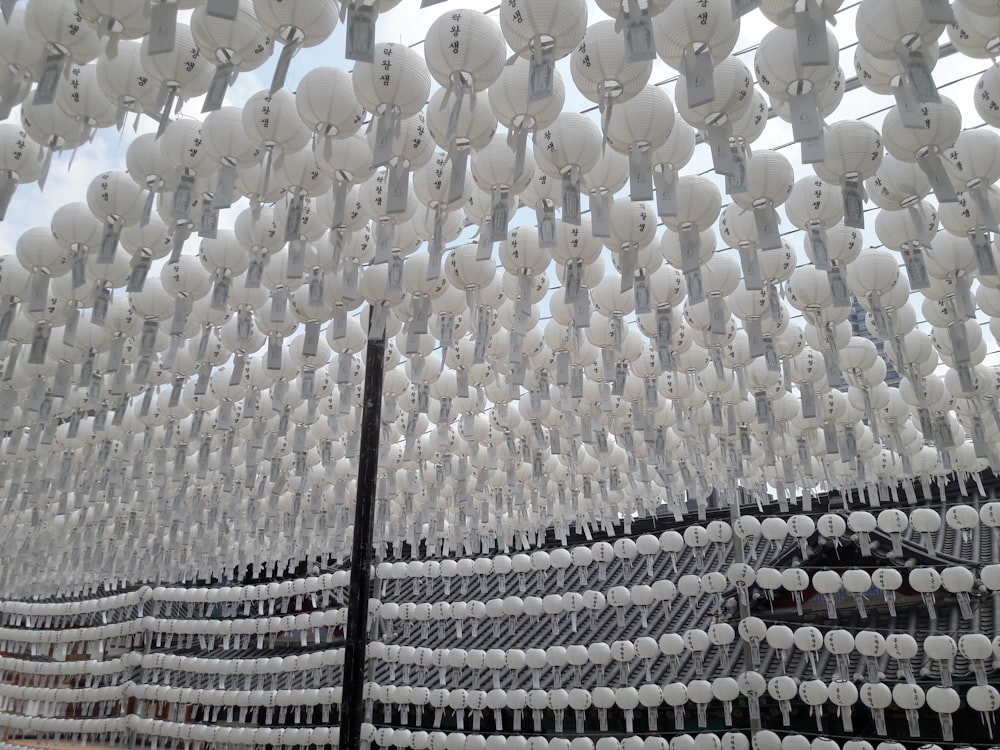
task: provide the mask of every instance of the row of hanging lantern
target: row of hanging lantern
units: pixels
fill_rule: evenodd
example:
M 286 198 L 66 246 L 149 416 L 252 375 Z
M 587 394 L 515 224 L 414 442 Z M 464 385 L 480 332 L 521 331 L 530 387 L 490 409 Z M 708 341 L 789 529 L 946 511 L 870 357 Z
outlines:
M 900 683 L 891 688 L 883 683 L 864 683 L 861 688 L 841 679 L 828 684 L 820 680 L 797 681 L 789 677 L 777 677 L 766 683 L 758 673 L 744 673 L 738 680 L 730 677 L 661 685 L 647 684 L 637 689 L 510 690 L 472 691 L 401 687 L 388 689 L 370 682 L 365 691 L 369 714 L 379 702 L 387 714 L 395 707 L 405 716 L 412 706 L 419 714 L 428 709 L 434 710 L 434 727 L 438 728 L 446 710 L 455 715 L 459 731 L 465 730 L 464 713 L 472 714 L 472 731 L 478 730 L 484 711 L 494 712 L 497 731 L 504 727 L 502 712 L 513 712 L 512 729 L 520 732 L 525 709 L 533 715 L 535 731 L 540 731 L 542 714 L 553 711 L 558 732 L 563 733 L 566 710 L 574 711 L 577 732 L 583 732 L 586 710 L 595 708 L 602 728 L 606 732 L 609 710 L 623 711 L 627 733 L 632 733 L 635 710 L 645 708 L 650 731 L 656 731 L 657 713 L 663 704 L 673 708 L 677 731 L 685 728 L 685 704 L 696 704 L 699 727 L 706 727 L 708 705 L 717 701 L 726 706 L 726 726 L 732 726 L 732 705 L 737 699 L 747 698 L 751 713 L 759 713 L 759 701 L 765 694 L 778 703 L 787 727 L 793 700 L 800 701 L 816 715 L 818 731 L 823 732 L 823 705 L 829 702 L 836 706 L 846 733 L 852 731 L 851 708 L 860 702 L 874 716 L 880 736 L 886 734 L 884 711 L 894 704 L 906 712 L 912 738 L 920 736 L 917 712 L 925 706 L 937 713 L 945 740 L 953 739 L 953 715 L 961 706 L 961 697 L 952 687 L 934 686 L 926 691 L 916 684 Z M 152 719 L 143 717 L 145 702 L 166 708 L 174 719 L 189 707 L 208 707 L 218 715 L 226 711 L 246 718 L 248 711 L 263 710 L 274 719 L 302 721 L 303 711 L 321 707 L 326 722 L 341 696 L 336 688 L 276 690 L 224 690 L 143 685 L 127 682 L 117 687 L 74 690 L 5 686 L 0 699 L 15 706 L 20 700 L 62 709 L 56 716 L 32 717 L 4 712 L 0 724 L 8 729 L 71 734 L 90 731 L 121 732 L 120 722 L 139 734 L 154 733 Z M 68 705 L 81 702 L 104 709 L 105 717 L 117 703 L 134 699 L 137 712 L 110 719 L 89 718 L 72 720 L 64 717 Z M 966 702 L 989 722 L 1000 698 L 994 687 L 980 685 L 967 689 Z M 218 726 L 181 722 L 187 737 L 218 730 Z M 768 746 L 774 733 L 766 729 L 754 735 L 753 742 Z M 169 727 L 173 722 L 158 722 Z
M 512 730 L 521 731 L 524 711 L 531 711 L 535 732 L 540 731 L 543 713 L 554 712 L 557 732 L 564 733 L 566 709 L 575 712 L 576 732 L 583 733 L 586 710 L 595 707 L 602 729 L 606 731 L 609 709 L 624 712 L 626 732 L 633 732 L 634 711 L 644 709 L 651 732 L 657 730 L 659 708 L 665 704 L 674 710 L 676 730 L 684 729 L 686 703 L 696 705 L 698 727 L 706 728 L 708 704 L 723 703 L 726 727 L 731 727 L 733 702 L 743 698 L 755 703 L 763 696 L 761 685 L 741 674 L 738 680 L 727 676 L 714 681 L 694 680 L 687 683 L 646 684 L 640 687 L 580 689 L 475 691 L 382 686 L 372 683 L 369 693 L 372 704 L 381 704 L 385 713 L 434 710 L 434 728 L 440 728 L 445 712 L 455 715 L 459 730 L 465 730 L 465 712 L 472 714 L 472 731 L 480 729 L 483 712 L 514 711 Z M 137 704 L 134 715 L 142 715 L 144 702 L 153 702 L 180 716 L 193 707 L 207 707 L 221 715 L 237 713 L 245 720 L 248 710 L 262 709 L 282 723 L 292 717 L 298 722 L 319 706 L 326 717 L 341 700 L 340 691 L 335 688 L 270 690 L 229 690 L 145 685 L 128 682 L 112 688 L 57 689 L 10 686 L 0 686 L 0 697 L 15 713 L 23 702 L 37 702 L 63 711 L 50 718 L 64 717 L 70 703 L 94 704 L 105 715 L 117 713 L 121 703 L 134 700 Z M 893 703 L 909 713 L 925 706 L 938 713 L 943 727 L 951 727 L 952 716 L 962 705 L 957 690 L 935 685 L 926 691 L 918 685 L 901 683 L 891 689 L 883 683 L 864 683 L 859 690 L 853 683 L 840 680 L 828 684 L 820 680 L 797 681 L 781 677 L 772 679 L 765 690 L 787 713 L 794 698 L 819 716 L 828 702 L 837 707 L 846 732 L 852 731 L 851 708 L 859 703 L 876 714 Z M 997 700 L 995 687 L 977 686 L 965 691 L 968 706 L 990 715 Z M 953 739 L 951 728 L 944 732 L 946 741 Z M 502 718 L 495 726 L 500 731 L 504 724 Z M 817 729 L 825 731 L 820 717 Z
M 749 646 L 752 667 L 761 668 L 761 649 L 765 643 L 781 657 L 767 668 L 784 673 L 793 650 L 800 650 L 818 680 L 820 655 L 823 650 L 835 656 L 840 679 L 859 678 L 864 672 L 871 683 L 881 681 L 880 658 L 888 656 L 896 660 L 898 675 L 908 682 L 915 682 L 913 660 L 919 658 L 918 641 L 908 634 L 883 635 L 877 631 L 820 630 L 813 626 L 790 627 L 778 624 L 768 626 L 757 617 L 746 617 L 734 628 L 726 623 L 661 634 L 658 640 L 646 635 L 633 640 L 538 648 L 479 649 L 414 647 L 372 642 L 368 655 L 377 663 L 388 665 L 389 681 L 396 681 L 399 668 L 404 683 L 409 682 L 413 668 L 419 668 L 421 683 L 436 669 L 439 685 L 452 685 L 466 667 L 473 671 L 472 689 L 480 689 L 482 669 L 491 671 L 493 688 L 520 686 L 529 675 L 536 690 L 544 669 L 549 671 L 556 687 L 562 687 L 564 668 L 574 671 L 576 687 L 582 686 L 582 669 L 597 669 L 597 685 L 607 684 L 607 669 L 615 670 L 622 687 L 633 682 L 633 663 L 638 659 L 648 682 L 653 664 L 664 656 L 676 677 L 682 659 L 693 659 L 696 677 L 704 680 L 706 660 L 716 651 L 725 671 L 732 660 L 736 635 Z M 298 634 L 303 645 L 323 643 L 344 623 L 343 609 L 270 618 L 173 620 L 152 618 L 88 628 L 65 628 L 54 632 L 34 629 L 2 629 L 0 639 L 9 650 L 54 648 L 64 656 L 77 650 L 84 654 L 134 646 L 137 635 L 163 649 L 178 648 L 190 648 L 196 639 L 203 649 L 248 647 L 256 638 L 257 649 L 280 633 Z M 278 659 L 213 659 L 156 654 L 140 658 L 138 653 L 102 663 L 91 675 L 112 675 L 131 668 L 155 669 L 154 680 L 176 681 L 180 673 L 250 675 L 286 674 L 343 664 L 343 648 Z M 951 660 L 960 655 L 967 660 L 979 686 L 987 684 L 987 662 L 1000 658 L 1000 644 L 980 633 L 968 633 L 956 640 L 946 635 L 928 635 L 923 642 L 925 658 L 938 662 L 940 682 L 951 686 Z M 79 673 L 82 663 L 58 663 L 41 670 L 36 663 L 11 658 L 0 665 L 11 674 L 64 675 Z M 850 663 L 853 650 L 860 654 L 857 669 L 852 673 Z M 430 611 L 423 623 L 433 620 Z M 394 622 L 387 620 L 390 632 Z

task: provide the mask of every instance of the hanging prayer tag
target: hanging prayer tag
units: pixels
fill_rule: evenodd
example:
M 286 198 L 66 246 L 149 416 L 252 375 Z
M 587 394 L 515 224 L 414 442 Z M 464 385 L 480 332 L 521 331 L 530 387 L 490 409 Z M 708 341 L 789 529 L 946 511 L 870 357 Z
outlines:
M 801 407 L 801 413 L 804 418 L 811 419 L 817 417 L 816 405 L 814 391 L 814 385 L 810 382 L 806 381 L 799 384 Z
M 375 235 L 376 244 L 375 255 L 373 261 L 375 265 L 387 262 L 392 253 L 392 244 L 395 232 L 395 222 L 391 219 L 385 218 L 377 219 Z
M 497 185 L 493 186 L 490 222 L 491 242 L 498 242 L 505 241 L 508 237 L 509 213 L 509 193 L 507 188 Z
M 721 295 L 717 294 L 711 294 L 708 298 L 708 302 L 710 318 L 710 325 L 709 329 L 711 333 L 720 335 L 725 334 L 730 317 L 724 301 Z
M 629 175 L 630 197 L 631 201 L 648 201 L 654 198 L 652 166 L 652 150 L 645 147 L 632 147 L 629 152 Z
M 696 230 L 688 228 L 682 228 L 678 234 L 680 243 L 681 255 L 681 271 L 686 274 L 696 271 L 700 266 L 701 259 L 700 254 L 701 245 L 699 233 Z
M 735 146 L 731 148 L 731 153 L 729 163 L 729 170 L 725 175 L 725 187 L 727 195 L 735 195 L 745 193 L 747 189 L 747 176 L 745 160 L 739 148 Z
M 634 281 L 635 310 L 637 314 L 645 314 L 651 311 L 651 301 L 648 275 L 644 272 L 640 272 L 635 276 Z
M 953 203 L 958 202 L 958 195 L 951 180 L 946 171 L 942 159 L 938 153 L 930 152 L 917 158 L 917 164 L 927 177 L 934 193 L 939 203 Z
M 622 32 L 625 38 L 625 61 L 631 63 L 636 63 L 656 59 L 656 46 L 653 42 L 653 20 L 649 15 L 649 11 L 644 8 L 640 8 L 637 0 L 629 0 L 629 10 L 622 28 Z
M 465 189 L 467 174 L 467 168 L 469 153 L 469 148 L 465 145 L 456 145 L 451 152 L 451 169 L 449 179 L 448 204 L 452 204 L 463 199 L 465 193 Z
M 178 2 L 154 2 L 151 7 L 148 46 L 147 54 L 152 55 L 165 54 L 173 51 L 175 44 Z
M 7 177 L 0 180 L 0 220 L 4 219 L 17 187 L 17 181 L 11 177 Z
M 799 142 L 822 137 L 822 121 L 818 107 L 817 97 L 812 93 L 788 96 L 789 116 L 792 126 L 794 141 Z
M 536 216 L 538 225 L 539 245 L 542 248 L 550 248 L 555 246 L 556 242 L 556 230 L 555 207 L 554 203 L 549 200 L 543 200 L 540 208 L 536 209 Z
M 896 102 L 896 110 L 904 127 L 911 129 L 925 129 L 925 125 L 921 102 L 917 99 L 916 93 L 912 85 L 907 85 L 906 80 L 891 89 Z
M 748 243 L 740 242 L 738 247 L 744 278 L 744 284 L 747 290 L 755 291 L 763 289 L 758 253 L 757 249 Z
M 906 270 L 911 287 L 915 289 L 929 289 L 930 283 L 928 274 L 922 251 L 919 245 L 914 244 L 909 246 L 904 246 L 902 253 Z
M 74 289 L 78 289 L 86 283 L 86 259 L 84 250 L 79 250 L 72 256 L 71 267 L 71 273 L 72 285 Z
M 46 59 L 36 87 L 32 103 L 37 106 L 51 104 L 54 100 L 55 92 L 66 62 L 66 58 L 62 53 L 50 54 Z
M 229 294 L 232 282 L 231 277 L 222 272 L 217 279 L 213 288 L 211 300 L 211 306 L 213 310 L 226 311 L 228 308 L 228 304 Z
M 950 4 L 947 0 L 921 0 L 921 5 L 925 16 L 928 21 L 932 23 L 938 23 L 952 26 L 956 24 L 956 18 Z
M 282 351 L 282 341 L 280 337 L 272 335 L 268 337 L 266 359 L 266 369 L 273 371 L 281 369 Z
M 768 370 L 772 372 L 781 372 L 780 361 L 773 341 L 770 336 L 766 336 L 764 340 L 764 358 Z
M 826 236 L 824 230 L 820 227 L 814 225 L 809 227 L 809 238 L 814 260 L 815 267 L 820 270 L 828 270 L 830 266 Z
M 492 231 L 490 228 L 488 220 L 485 220 L 480 227 L 477 248 L 476 260 L 486 260 L 492 257 L 493 248 L 492 244 Z
M 389 261 L 387 284 L 387 288 L 389 292 L 394 293 L 398 292 L 402 290 L 403 265 L 403 260 L 401 256 L 394 253 Z
M 699 268 L 684 274 L 687 287 L 687 296 L 689 304 L 697 304 L 705 300 L 703 284 L 700 268 Z
M 577 170 L 574 166 L 562 174 L 562 222 L 579 227 L 581 219 L 580 192 Z
M 301 38 L 285 43 L 275 67 L 269 91 L 271 94 L 284 87 L 291 61 L 301 45 Z
M 775 209 L 771 206 L 754 209 L 754 216 L 760 247 L 763 251 L 781 249 L 782 245 L 778 225 L 779 218 Z
M 392 157 L 392 147 L 395 134 L 397 115 L 395 107 L 391 106 L 381 115 L 377 118 L 375 140 L 372 150 L 372 168 L 386 165 Z
M 44 311 L 47 305 L 49 296 L 49 291 L 50 275 L 43 272 L 32 273 L 29 293 L 28 308 L 28 312 L 35 313 L 39 313 Z
M 841 270 L 838 266 L 832 266 L 827 272 L 828 279 L 834 306 L 839 308 L 846 307 L 850 307 L 851 304 L 848 289 Z
M 620 291 L 623 292 L 627 291 L 633 287 L 638 254 L 638 246 L 634 243 L 629 243 L 621 248 L 619 252 L 619 269 L 621 278 Z
M 744 322 L 744 329 L 747 335 L 750 355 L 755 358 L 764 356 L 765 352 L 765 344 L 762 329 L 761 320 L 759 316 L 754 316 L 747 318 Z
M 293 190 L 294 194 L 289 201 L 288 206 L 284 230 L 284 238 L 285 242 L 295 241 L 299 238 L 301 229 L 304 195 L 300 192 Z
M 297 238 L 292 240 L 288 243 L 288 257 L 286 271 L 286 277 L 289 279 L 301 279 L 303 275 L 306 249 L 307 249 L 307 244 L 305 240 Z
M 856 178 L 845 178 L 842 182 L 842 193 L 844 212 L 844 225 L 854 228 L 864 229 L 864 203 L 860 181 Z
M 828 65 L 830 61 L 830 53 L 825 20 L 816 0 L 805 0 L 802 4 L 805 8 L 794 11 L 794 17 L 797 40 L 799 60 L 802 66 L 821 66 Z
M 715 99 L 714 76 L 713 64 L 710 49 L 707 45 L 702 44 L 697 47 L 690 45 L 684 50 L 681 73 L 684 77 L 689 106 L 694 107 L 711 103 Z
M 219 110 L 222 106 L 235 68 L 233 64 L 229 62 L 224 62 L 218 64 L 207 91 L 201 112 L 206 113 Z
M 929 65 L 922 51 L 905 45 L 901 42 L 896 42 L 896 54 L 904 69 L 904 85 L 912 86 L 915 98 L 922 103 L 940 103 L 940 96 L 932 76 Z
M 195 186 L 195 179 L 192 175 L 184 174 L 181 178 L 173 194 L 171 213 L 171 217 L 175 219 L 187 219 L 192 205 Z
M 201 210 L 199 214 L 198 231 L 199 237 L 216 239 L 218 232 L 218 226 L 220 209 L 213 207 L 209 201 L 205 201 L 201 206 Z
M 16 4 L 17 0 L 0 0 L 0 13 L 1 11 L 5 22 L 9 22 Z
M 137 292 L 142 291 L 146 278 L 151 267 L 151 256 L 142 253 L 135 256 L 133 265 L 126 289 L 127 292 Z
M 45 356 L 47 349 L 49 337 L 47 326 L 43 323 L 39 323 L 36 327 L 29 351 L 29 363 L 39 365 L 45 363 Z
M 813 164 L 822 162 L 826 159 L 825 140 L 822 135 L 815 138 L 803 140 L 800 144 L 800 158 L 803 164 Z
M 969 189 L 967 192 L 971 198 L 977 210 L 980 223 L 990 231 L 996 233 L 1000 233 L 1000 228 L 987 192 L 982 184 Z
M 730 135 L 727 128 L 714 125 L 705 125 L 705 137 L 708 142 L 713 161 L 713 168 L 716 173 L 722 175 L 731 174 L 734 167 L 732 160 L 732 149 L 730 143 Z
M 405 161 L 401 160 L 390 167 L 388 178 L 388 193 L 385 204 L 386 213 L 392 215 L 404 213 L 407 209 L 409 178 L 410 171 Z
M 206 5 L 206 11 L 207 15 L 232 21 L 236 20 L 238 16 L 239 4 L 239 0 L 207 0 Z
M 974 250 L 978 267 L 980 274 L 991 276 L 998 275 L 997 267 L 991 244 L 989 235 L 981 229 L 977 228 L 970 232 L 970 241 Z
M 564 303 L 571 306 L 575 305 L 578 299 L 581 290 L 582 276 L 582 270 L 581 263 L 576 259 L 571 259 L 566 265 L 565 283 L 564 292 Z
M 554 62 L 549 51 L 540 49 L 534 51 L 529 64 L 529 85 L 528 104 L 552 97 L 555 68 Z M 539 39 L 538 44 L 542 44 Z
M 347 14 L 347 44 L 345 57 L 354 61 L 372 63 L 374 60 L 375 28 L 376 12 L 373 6 L 355 2 L 348 7 Z
M 653 177 L 656 195 L 657 213 L 659 217 L 673 217 L 677 215 L 677 208 L 674 171 L 665 165 L 662 172 L 654 172 Z
M 589 198 L 591 213 L 591 219 L 592 233 L 594 237 L 607 238 L 611 237 L 611 219 L 610 212 L 612 199 L 608 193 L 599 190 L 590 194 Z

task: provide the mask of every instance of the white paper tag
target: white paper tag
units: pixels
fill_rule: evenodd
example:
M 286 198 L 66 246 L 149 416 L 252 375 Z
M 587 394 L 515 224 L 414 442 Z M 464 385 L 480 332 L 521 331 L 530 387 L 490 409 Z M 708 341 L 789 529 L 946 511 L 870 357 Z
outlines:
M 697 53 L 692 45 L 688 45 L 683 53 L 682 72 L 689 108 L 711 103 L 715 100 L 714 71 L 710 48 L 706 45 L 701 45 Z
M 639 314 L 645 314 L 651 312 L 651 299 L 649 283 L 649 277 L 645 271 L 641 271 L 635 275 L 634 280 L 635 313 Z
M 599 190 L 594 192 L 590 193 L 589 200 L 591 212 L 591 224 L 592 236 L 600 238 L 609 238 L 611 235 L 611 217 L 610 212 L 612 199 L 608 193 Z
M 805 0 L 805 7 L 804 11 L 794 13 L 794 18 L 797 40 L 799 62 L 804 66 L 824 66 L 830 64 L 830 53 L 825 20 L 816 0 Z
M 815 164 L 826 160 L 825 139 L 821 134 L 819 137 L 803 140 L 800 144 L 800 158 L 803 164 Z
M 387 165 L 393 154 L 393 142 L 398 114 L 395 106 L 390 105 L 382 115 L 377 117 L 375 141 L 372 150 L 372 164 L 373 168 Z
M 775 209 L 770 206 L 754 209 L 754 216 L 760 247 L 763 251 L 781 249 L 782 245 L 778 225 L 779 218 Z
M 793 95 L 788 98 L 789 116 L 792 125 L 793 137 L 796 142 L 800 142 L 822 137 L 823 127 L 816 96 L 811 92 L 803 95 Z
M 447 201 L 449 205 L 464 198 L 466 181 L 469 150 L 465 145 L 456 145 L 451 152 L 451 169 L 449 177 L 449 188 Z
M 825 231 L 821 228 L 817 226 L 810 226 L 809 231 L 809 238 L 814 260 L 815 267 L 820 270 L 828 270 L 830 263 L 826 238 Z
M 747 290 L 755 291 L 763 288 L 758 252 L 758 249 L 746 243 L 740 243 L 739 252 L 744 280 L 744 284 Z
M 748 338 L 749 352 L 750 356 L 756 358 L 765 355 L 765 344 L 762 329 L 761 320 L 759 316 L 751 316 L 744 320 L 744 330 Z
M 17 0 L 0 0 L 0 11 L 2 14 L 5 21 L 9 23 L 11 17 L 16 4 Z
M 174 191 L 171 210 L 171 218 L 184 220 L 189 217 L 190 209 L 194 199 L 195 177 L 186 174 L 181 176 L 178 184 Z
M 46 59 L 36 86 L 32 103 L 37 106 L 53 103 L 57 87 L 63 73 L 67 58 L 61 53 L 49 54 Z
M 708 142 L 713 161 L 713 168 L 716 173 L 722 175 L 729 174 L 733 171 L 732 153 L 728 128 L 711 125 L 705 125 L 705 137 Z
M 274 72 L 269 91 L 272 93 L 284 87 L 291 61 L 301 45 L 301 42 L 293 40 L 285 44 L 279 56 Z
M 150 9 L 150 19 L 148 47 L 148 54 L 152 56 L 172 52 L 176 41 L 176 30 L 178 2 L 154 2 Z
M 554 60 L 545 52 L 532 56 L 529 66 L 529 87 L 528 104 L 552 97 L 555 69 Z
M 374 61 L 375 28 L 376 14 L 374 6 L 357 3 L 353 3 L 348 7 L 347 14 L 346 48 L 345 57 L 350 60 L 370 63 Z
M 206 5 L 206 11 L 207 15 L 228 20 L 234 21 L 238 18 L 239 0 L 207 0 Z
M 230 62 L 224 62 L 218 64 L 207 91 L 201 112 L 206 113 L 216 111 L 222 107 L 234 72 L 234 65 Z
M 687 287 L 687 299 L 692 304 L 699 304 L 705 300 L 702 276 L 699 267 L 693 270 L 684 274 Z
M 402 159 L 388 169 L 388 192 L 385 202 L 385 209 L 387 214 L 394 215 L 403 213 L 407 210 L 409 179 L 410 170 L 406 162 Z
M 902 253 L 905 267 L 911 287 L 915 289 L 929 289 L 930 283 L 928 274 L 922 251 L 918 244 L 908 246 L 904 246 Z
M 539 246 L 542 248 L 550 248 L 555 246 L 556 240 L 556 230 L 555 207 L 553 202 L 548 200 L 543 200 L 538 208 L 536 208 L 536 217 L 538 226 Z
M 946 0 L 921 0 L 921 5 L 926 19 L 932 23 L 938 23 L 948 25 L 956 25 L 956 19 L 951 6 Z
M 657 213 L 660 218 L 677 216 L 676 185 L 676 179 L 673 170 L 665 165 L 662 171 L 654 172 L 653 177 L 656 194 Z
M 574 167 L 562 174 L 562 222 L 576 226 L 580 226 L 581 216 L 579 178 L 576 173 L 578 168 Z
M 854 228 L 864 229 L 864 202 L 860 184 L 857 179 L 846 178 L 841 182 L 844 212 L 844 225 Z
M 629 12 L 625 17 L 622 32 L 625 41 L 626 59 L 627 63 L 635 63 L 656 59 L 656 53 L 652 20 L 647 9 L 640 9 L 637 0 L 629 0 Z
M 997 267 L 989 236 L 986 232 L 979 228 L 975 228 L 970 233 L 970 241 L 975 253 L 979 273 L 984 275 L 997 276 Z
M 847 286 L 840 268 L 834 264 L 827 272 L 829 282 L 834 306 L 839 308 L 850 307 L 851 303 Z
M 631 201 L 648 201 L 654 198 L 653 182 L 652 152 L 649 148 L 641 147 L 633 147 L 629 152 L 629 175 L 630 197 Z

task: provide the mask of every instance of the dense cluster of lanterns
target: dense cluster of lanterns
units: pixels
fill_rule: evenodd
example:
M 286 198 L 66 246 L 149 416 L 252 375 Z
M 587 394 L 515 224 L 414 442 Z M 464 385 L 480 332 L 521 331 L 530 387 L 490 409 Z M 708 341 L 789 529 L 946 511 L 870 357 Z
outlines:
M 75 589 L 141 574 L 171 580 L 321 554 L 344 545 L 355 490 L 366 333 L 388 333 L 376 533 L 379 545 L 427 540 L 433 550 L 472 552 L 528 544 L 546 528 L 604 527 L 667 503 L 679 512 L 686 494 L 777 491 L 783 503 L 801 492 L 866 489 L 873 500 L 950 476 L 974 477 L 996 458 L 1000 385 L 977 316 L 1000 314 L 995 248 L 999 138 L 991 127 L 963 130 L 960 107 L 937 92 L 931 74 L 945 30 L 958 52 L 986 58 L 993 9 L 898 0 L 860 4 L 855 64 L 862 87 L 897 98 L 879 131 L 861 119 L 835 120 L 846 82 L 830 25 L 837 4 L 764 2 L 760 10 L 775 26 L 757 46 L 753 72 L 733 52 L 742 22 L 728 2 L 603 4 L 612 20 L 588 19 L 583 0 L 502 3 L 498 21 L 475 10 L 447 12 L 431 24 L 422 50 L 367 38 L 375 17 L 393 3 L 344 5 L 354 69 L 311 69 L 293 93 L 282 86 L 296 51 L 325 41 L 338 19 L 332 2 L 195 2 L 187 24 L 173 19 L 179 5 L 32 0 L 11 9 L 3 29 L 7 108 L 20 104 L 21 124 L 0 126 L 4 192 L 45 177 L 52 151 L 72 150 L 133 112 L 158 118 L 159 130 L 131 141 L 125 171 L 95 176 L 83 201 L 56 209 L 50 226 L 27 230 L 0 263 L 4 511 L 4 591 L 19 593 Z M 814 175 L 800 178 L 781 151 L 753 150 L 770 111 L 789 122 Z M 223 103 L 236 74 L 259 67 L 280 48 L 273 84 L 238 108 Z M 681 173 L 693 154 L 700 132 L 732 203 L 708 176 Z M 990 67 L 977 85 L 976 110 L 992 125 L 996 70 Z M 674 101 L 649 79 L 656 54 L 679 72 Z M 598 106 L 599 118 L 565 110 L 567 62 L 575 89 Z M 779 206 L 803 239 L 808 265 L 778 232 Z M 879 208 L 872 227 L 885 249 L 864 248 L 865 197 Z M 872 338 L 851 335 L 852 294 L 865 311 Z M 173 116 L 177 103 L 204 95 L 204 120 Z M 888 388 L 875 336 L 902 380 Z
M 979 473 L 1000 463 L 1000 370 L 990 363 L 982 325 L 1000 336 L 1000 281 L 994 235 L 1000 232 L 1000 71 L 994 63 L 978 79 L 973 107 L 986 126 L 963 129 L 963 107 L 937 91 L 933 68 L 946 51 L 988 61 L 998 52 L 1000 10 L 992 0 L 861 0 L 856 11 L 853 77 L 833 30 L 838 0 L 597 0 L 597 19 L 584 0 L 503 0 L 496 13 L 450 9 L 431 23 L 422 47 L 376 42 L 376 22 L 400 0 L 32 0 L 0 3 L 0 113 L 15 122 L 0 123 L 0 216 L 23 184 L 48 180 L 53 154 L 84 148 L 102 130 L 151 117 L 157 131 L 130 139 L 125 170 L 96 175 L 82 200 L 56 209 L 49 226 L 27 229 L 0 260 L 0 530 L 0 643 L 31 651 L 199 641 L 251 645 L 291 630 L 316 639 L 345 623 L 344 573 L 221 590 L 150 588 L 80 602 L 38 601 L 37 596 L 88 595 L 125 581 L 176 582 L 347 556 L 357 486 L 366 341 L 386 337 L 374 535 L 382 593 L 415 601 L 373 600 L 369 618 L 391 628 L 500 630 L 522 618 L 578 621 L 611 606 L 622 624 L 628 611 L 708 596 L 722 616 L 725 592 L 790 592 L 798 607 L 808 586 L 826 598 L 830 619 L 845 591 L 863 614 L 865 594 L 878 587 L 891 609 L 904 577 L 895 569 L 811 572 L 767 567 L 764 550 L 819 534 L 836 545 L 849 532 L 868 556 L 873 532 L 887 536 L 897 557 L 904 531 L 929 550 L 932 533 L 1000 528 L 998 503 L 900 510 L 953 479 L 986 495 Z M 922 645 L 929 659 L 975 661 L 976 684 L 960 694 L 949 684 L 925 690 L 911 679 L 917 640 L 829 630 L 831 655 L 894 656 L 906 681 L 889 688 L 869 665 L 862 690 L 845 673 L 834 683 L 775 675 L 657 684 L 604 686 L 501 688 L 498 671 L 575 665 L 648 660 L 754 640 L 778 650 L 824 646 L 824 634 L 742 618 L 737 629 L 723 623 L 642 639 L 568 647 L 557 655 L 499 648 L 478 667 L 495 670 L 493 691 L 448 683 L 447 666 L 472 667 L 470 649 L 411 649 L 415 665 L 443 670 L 440 690 L 408 695 L 440 711 L 516 710 L 515 736 L 364 728 L 364 741 L 387 748 L 569 750 L 748 750 L 745 734 L 578 739 L 521 736 L 520 712 L 545 709 L 682 706 L 768 693 L 776 702 L 837 703 L 846 729 L 858 699 L 876 716 L 894 701 L 912 722 L 924 703 L 939 714 L 946 737 L 961 701 L 990 716 L 1000 696 L 982 677 L 998 646 L 980 633 Z M 0 727 L 44 734 L 244 745 L 337 745 L 336 728 L 199 727 L 121 709 L 131 700 L 207 705 L 219 709 L 331 707 L 337 690 L 283 678 L 340 664 L 334 649 L 224 685 L 238 659 L 202 667 L 221 684 L 156 686 L 161 665 L 129 652 L 85 695 L 53 685 L 0 686 Z M 776 495 L 781 514 L 534 553 L 546 534 L 614 532 L 666 505 L 676 519 L 714 492 L 725 502 Z M 964 621 L 971 618 L 970 596 L 1000 590 L 1000 568 L 913 567 L 906 582 L 935 618 L 935 591 L 954 598 Z M 351 70 L 317 66 L 288 86 L 290 70 L 344 22 Z M 853 83 L 891 103 L 879 128 L 837 109 Z M 694 555 L 703 571 L 639 582 L 631 570 L 677 554 Z M 226 99 L 237 76 L 271 64 L 272 84 L 233 107 Z M 753 146 L 776 117 L 789 124 L 799 157 Z M 733 51 L 748 17 L 769 22 L 750 67 Z M 810 741 L 757 732 L 755 750 L 800 750 Z M 849 512 L 812 514 L 813 495 L 837 491 Z M 373 642 L 368 655 L 394 673 L 402 647 Z M 746 563 L 705 562 L 711 544 L 748 551 Z M 657 58 L 678 73 L 672 90 L 650 79 Z M 411 703 L 371 682 L 366 704 Z M 816 738 L 814 750 L 862 750 L 868 743 Z M 712 172 L 690 173 L 699 138 L 710 152 Z M 104 705 L 93 718 L 67 718 L 65 703 Z M 431 559 L 389 562 L 386 555 L 422 545 Z M 452 578 L 465 598 L 476 579 L 488 601 L 452 601 Z M 26 661 L 2 659 L 8 675 L 41 675 Z M 630 573 L 605 589 L 606 566 L 614 560 Z M 214 605 L 244 610 L 242 619 L 210 616 Z M 543 591 L 530 597 L 523 596 L 529 574 Z M 900 376 L 898 388 L 886 384 L 887 362 Z M 181 112 L 202 101 L 201 119 Z

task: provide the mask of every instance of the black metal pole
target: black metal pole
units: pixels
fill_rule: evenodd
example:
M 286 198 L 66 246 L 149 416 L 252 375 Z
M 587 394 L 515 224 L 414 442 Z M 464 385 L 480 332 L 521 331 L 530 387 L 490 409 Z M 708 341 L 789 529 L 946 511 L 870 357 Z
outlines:
M 378 463 L 384 373 L 385 335 L 384 330 L 380 337 L 367 339 L 365 383 L 360 442 L 355 515 L 353 534 L 342 697 L 340 747 L 344 750 L 359 750 L 361 742 L 361 728 L 363 721 L 363 690 L 366 677 L 366 649 L 368 640 L 367 625 L 373 555 L 372 543 Z

